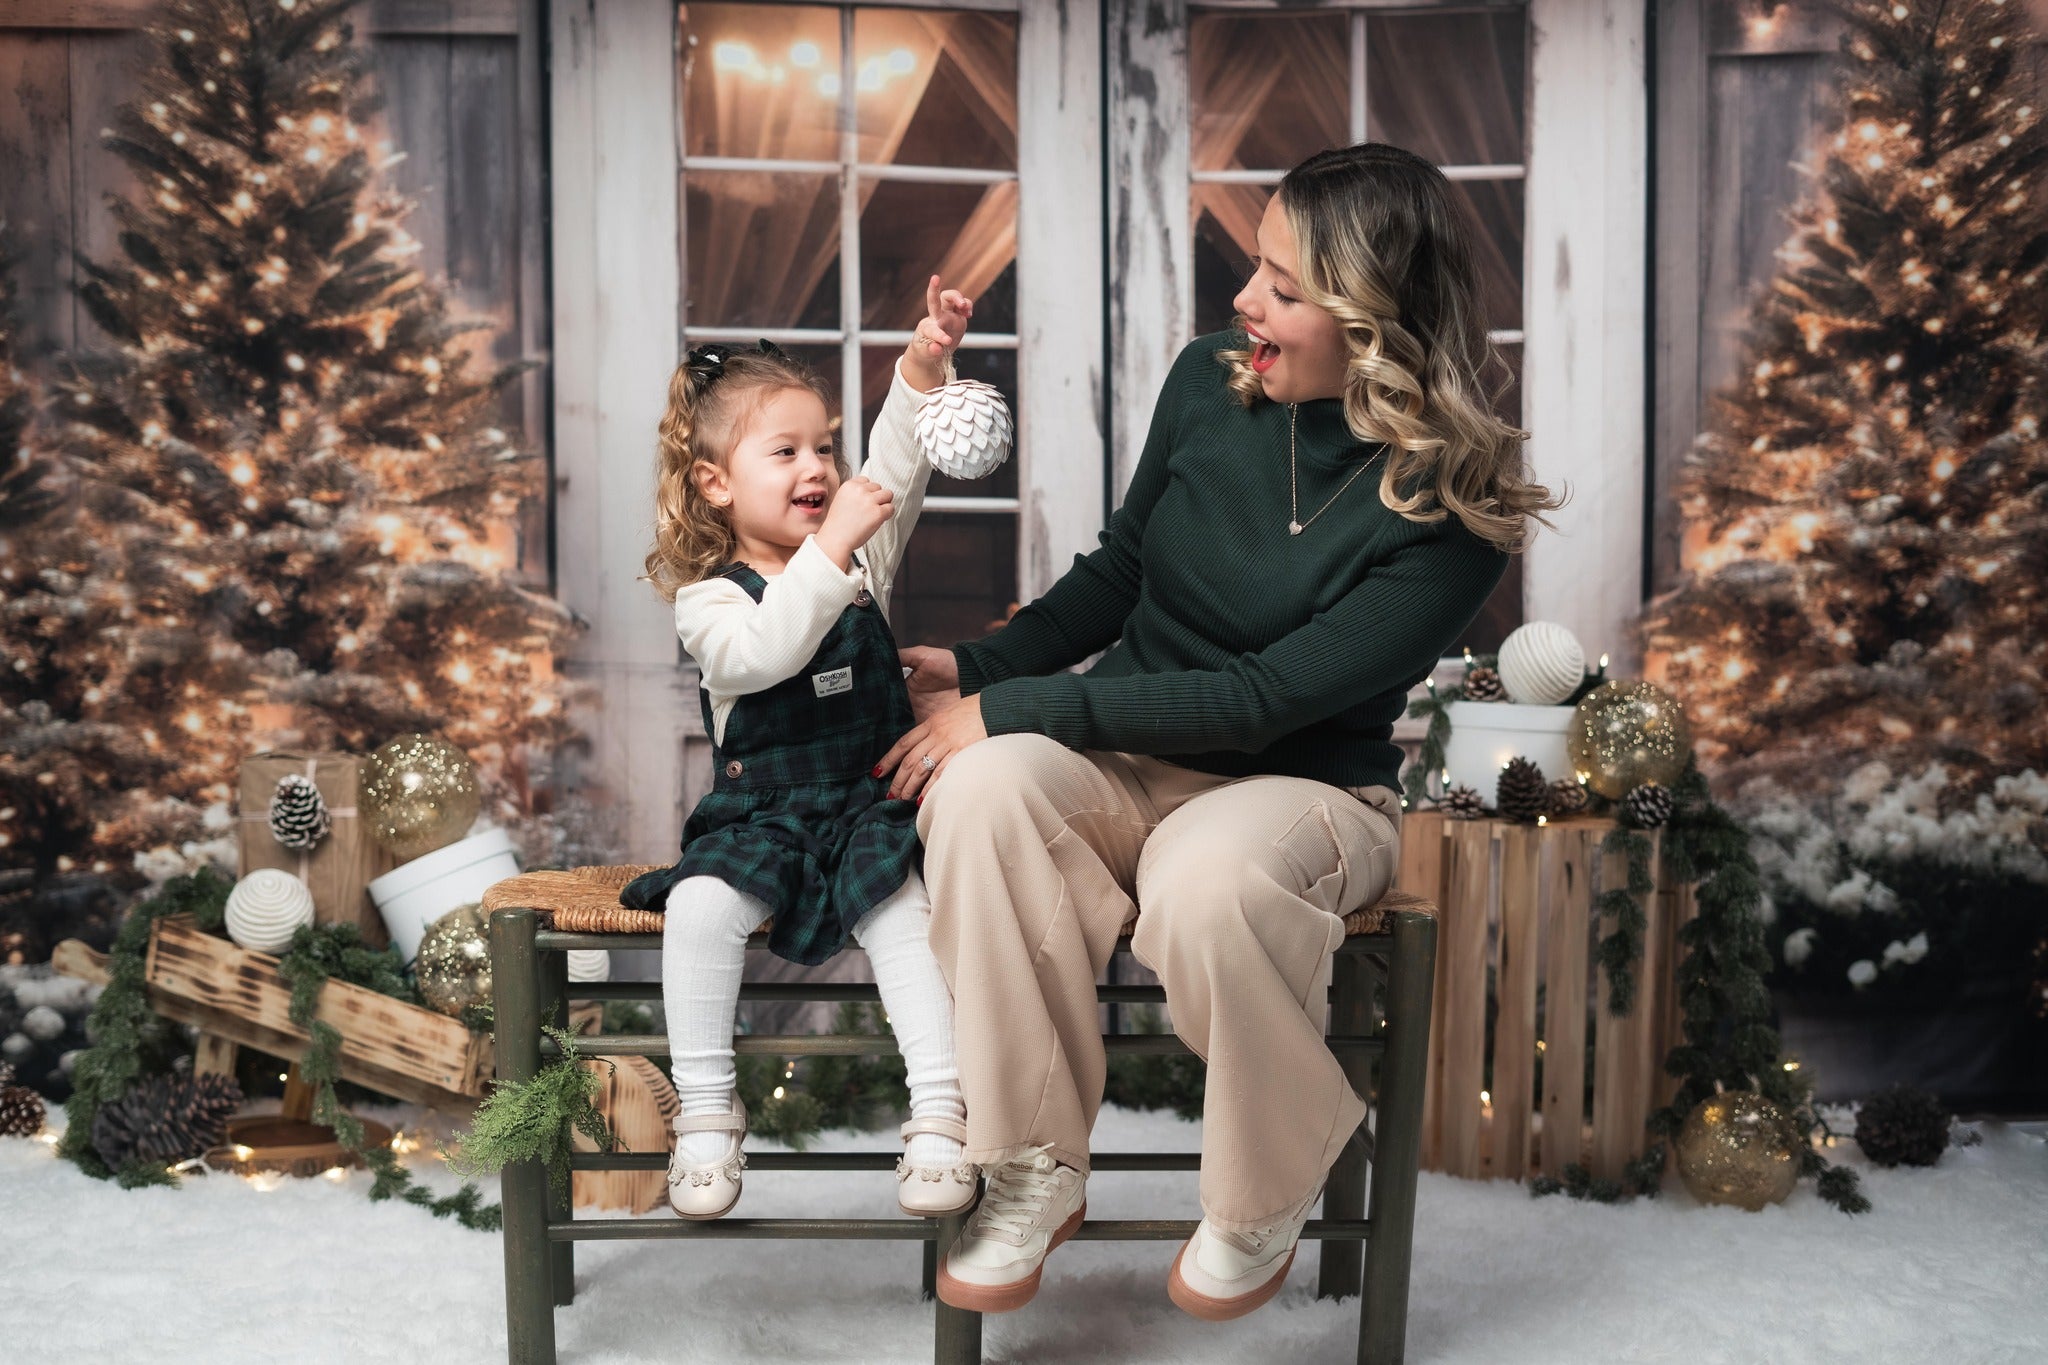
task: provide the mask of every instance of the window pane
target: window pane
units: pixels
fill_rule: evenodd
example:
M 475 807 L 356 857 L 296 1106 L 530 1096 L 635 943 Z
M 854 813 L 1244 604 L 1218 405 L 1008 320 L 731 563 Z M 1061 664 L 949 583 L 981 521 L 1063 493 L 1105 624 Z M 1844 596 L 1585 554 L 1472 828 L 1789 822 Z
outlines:
M 1367 16 L 1367 97 L 1369 137 L 1406 148 L 1442 164 L 1520 164 L 1524 160 L 1526 15 L 1518 11 L 1432 15 Z
M 947 287 L 957 289 L 975 300 L 974 329 L 985 332 L 1012 332 L 1016 326 L 1014 282 L 1004 280 L 1016 257 L 1017 184 L 922 184 L 894 181 L 868 181 L 863 184 L 864 203 L 861 216 L 862 327 L 909 331 L 925 314 L 925 291 L 930 274 L 940 273 Z
M 898 164 L 1012 170 L 1017 166 L 1017 35 L 1015 15 L 862 9 L 855 14 L 854 60 L 860 161 L 867 164 Z
M 1207 183 L 1193 186 L 1194 231 L 1193 235 L 1195 327 L 1197 334 L 1207 334 L 1229 327 L 1233 314 L 1233 299 L 1251 274 L 1250 258 L 1256 254 L 1256 229 L 1275 186 L 1253 186 Z
M 839 157 L 840 20 L 836 9 L 760 4 L 689 4 L 680 5 L 685 147 L 687 155 L 836 161 Z
M 839 195 L 836 177 L 793 173 L 691 171 L 684 178 L 687 249 L 687 326 L 837 327 L 839 311 L 836 264 L 839 232 Z
M 1317 152 L 1350 142 L 1348 18 L 1342 14 L 1248 16 L 1197 12 L 1190 21 L 1189 51 L 1192 124 L 1191 166 L 1197 170 L 1240 168 L 1286 170 Z
M 1017 599 L 1017 529 L 1015 516 L 965 513 L 926 513 L 912 535 L 892 593 L 891 626 L 899 644 L 944 646 L 980 637 L 1001 623 Z
M 1521 180 L 1452 182 L 1453 197 L 1467 217 L 1480 285 L 1480 294 L 1488 326 L 1495 329 L 1519 329 L 1523 326 L 1522 297 L 1525 186 Z
M 979 480 L 958 480 L 934 473 L 926 496 L 967 497 L 1017 497 L 1018 481 L 1016 450 L 1022 447 L 1025 420 L 1017 401 L 1017 360 L 1016 351 L 964 348 L 955 353 L 955 366 L 958 378 L 978 380 L 996 387 L 1009 405 L 1018 432 L 1011 458 L 991 474 Z M 864 420 L 870 428 L 887 395 L 901 347 L 863 347 Z

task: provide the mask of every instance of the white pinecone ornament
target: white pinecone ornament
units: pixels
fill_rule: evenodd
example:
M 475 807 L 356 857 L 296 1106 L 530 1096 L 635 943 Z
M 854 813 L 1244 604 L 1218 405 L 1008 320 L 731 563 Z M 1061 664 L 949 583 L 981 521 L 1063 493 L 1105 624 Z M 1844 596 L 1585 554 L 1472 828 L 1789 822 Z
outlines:
M 936 471 L 956 479 L 973 480 L 988 476 L 1008 458 L 1013 442 L 1013 419 L 1004 398 L 994 386 L 975 380 L 956 380 L 929 391 L 921 401 L 914 421 L 918 443 Z
M 304 776 L 293 774 L 279 779 L 268 808 L 268 823 L 273 836 L 282 847 L 295 850 L 306 850 L 315 847 L 331 830 L 331 816 L 324 800 L 314 783 Z

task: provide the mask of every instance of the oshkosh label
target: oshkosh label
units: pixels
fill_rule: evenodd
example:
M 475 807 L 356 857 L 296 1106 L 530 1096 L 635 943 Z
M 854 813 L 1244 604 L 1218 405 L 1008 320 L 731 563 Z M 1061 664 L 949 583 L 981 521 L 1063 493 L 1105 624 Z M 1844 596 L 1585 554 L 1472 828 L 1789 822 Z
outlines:
M 822 698 L 851 691 L 853 686 L 851 675 L 851 666 L 814 675 L 811 679 L 816 697 Z

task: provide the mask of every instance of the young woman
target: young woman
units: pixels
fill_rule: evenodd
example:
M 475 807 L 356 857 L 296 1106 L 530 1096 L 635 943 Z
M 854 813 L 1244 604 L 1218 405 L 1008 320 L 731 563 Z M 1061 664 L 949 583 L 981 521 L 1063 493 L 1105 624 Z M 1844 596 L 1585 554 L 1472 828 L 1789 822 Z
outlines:
M 1401 149 L 1369 144 L 1317 155 L 1288 174 L 1263 216 L 1256 271 L 1236 299 L 1237 327 L 1191 343 L 1172 368 L 1126 498 L 1094 551 L 993 637 L 947 650 L 905 650 L 919 723 L 885 757 L 894 793 L 918 799 L 933 912 L 931 943 L 953 991 L 970 1160 L 983 1165 L 987 1192 L 938 1277 L 941 1298 L 983 1312 L 1017 1308 L 1034 1296 L 1046 1253 L 1078 1227 L 1105 1070 L 1093 985 L 1134 910 L 1136 956 L 1162 977 L 1175 1031 L 1208 1061 L 1199 1228 L 1175 1260 L 1168 1291 L 1184 1310 L 1216 1320 L 1248 1313 L 1277 1293 L 1329 1167 L 1367 1111 L 1322 1040 L 1333 950 L 1344 937 L 1343 917 L 1386 891 L 1398 860 L 1400 751 L 1390 738 L 1409 691 L 1466 630 L 1552 496 L 1525 476 L 1520 432 L 1493 416 L 1480 376 L 1491 356 L 1466 231 L 1440 171 Z M 1107 648 L 1085 675 L 1063 670 Z

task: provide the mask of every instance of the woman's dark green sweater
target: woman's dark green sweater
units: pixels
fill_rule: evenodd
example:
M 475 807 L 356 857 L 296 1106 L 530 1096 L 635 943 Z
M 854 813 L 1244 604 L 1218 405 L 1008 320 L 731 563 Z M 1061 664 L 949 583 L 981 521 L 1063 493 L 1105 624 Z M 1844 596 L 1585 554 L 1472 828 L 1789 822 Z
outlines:
M 1232 337 L 1218 333 L 1192 341 L 1172 368 L 1125 500 L 1092 552 L 995 635 L 955 647 L 963 693 L 982 695 L 982 717 L 990 735 L 1036 731 L 1073 748 L 1150 754 L 1211 774 L 1289 774 L 1341 786 L 1396 785 L 1401 751 L 1390 739 L 1408 693 L 1459 640 L 1504 572 L 1508 556 L 1449 517 L 1430 525 L 1406 520 L 1380 502 L 1378 465 L 1364 473 L 1299 536 L 1289 536 L 1289 408 L 1263 400 L 1247 410 L 1228 389 L 1217 353 Z M 1300 404 L 1298 418 L 1299 507 L 1306 523 L 1359 465 L 1382 451 L 1350 434 L 1337 399 Z M 1113 644 L 1085 675 L 1060 671 Z

